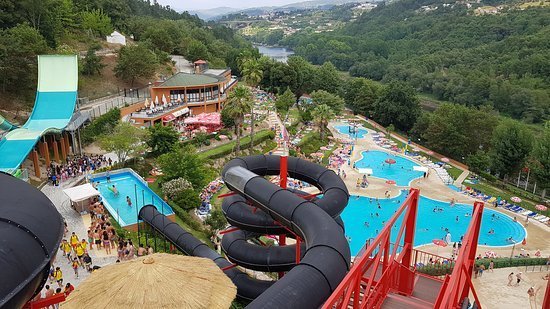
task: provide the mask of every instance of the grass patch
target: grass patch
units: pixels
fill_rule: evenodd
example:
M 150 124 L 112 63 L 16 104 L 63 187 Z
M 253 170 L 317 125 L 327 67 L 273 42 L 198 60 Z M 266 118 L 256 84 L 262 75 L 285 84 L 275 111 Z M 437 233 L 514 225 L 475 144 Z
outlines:
M 451 166 L 447 171 L 451 177 L 455 180 L 459 178 L 458 177 L 464 172 L 462 170 L 454 166 L 450 165 Z
M 303 153 L 308 156 L 312 153 L 316 152 L 322 147 L 328 145 L 329 141 L 325 136 L 325 139 L 321 140 L 319 136 L 318 132 L 310 132 L 304 136 L 300 142 L 297 146 L 300 147 L 302 153 Z
M 333 147 L 328 150 L 324 151 L 324 155 L 322 159 L 322 163 L 323 165 L 327 165 L 329 162 L 329 158 L 332 154 L 339 146 L 341 144 L 335 144 Z
M 237 142 L 236 140 L 231 142 L 208 150 L 201 153 L 200 156 L 205 159 L 217 159 L 226 156 L 230 154 L 235 150 Z M 267 140 L 271 140 L 275 137 L 275 133 L 273 131 L 265 129 L 256 133 L 254 137 L 254 145 L 258 145 L 263 142 Z M 250 136 L 247 136 L 241 139 L 241 150 L 244 150 L 250 147 Z
M 487 195 L 490 195 L 496 197 L 500 196 L 502 200 L 503 199 L 510 202 L 510 197 L 517 196 L 523 199 L 521 203 L 513 203 L 520 206 L 526 209 L 539 212 L 535 208 L 535 202 L 526 197 L 519 194 L 513 193 L 505 189 L 498 188 L 489 183 L 485 181 L 481 181 L 476 184 L 467 184 L 471 187 L 482 192 Z

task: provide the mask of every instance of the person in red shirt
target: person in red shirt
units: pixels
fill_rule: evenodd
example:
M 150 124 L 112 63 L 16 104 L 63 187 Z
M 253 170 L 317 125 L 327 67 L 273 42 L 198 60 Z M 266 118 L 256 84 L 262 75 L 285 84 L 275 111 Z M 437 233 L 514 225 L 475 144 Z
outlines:
M 64 290 L 64 293 L 66 297 L 69 296 L 70 293 L 75 289 L 74 286 L 69 283 L 67 283 Z

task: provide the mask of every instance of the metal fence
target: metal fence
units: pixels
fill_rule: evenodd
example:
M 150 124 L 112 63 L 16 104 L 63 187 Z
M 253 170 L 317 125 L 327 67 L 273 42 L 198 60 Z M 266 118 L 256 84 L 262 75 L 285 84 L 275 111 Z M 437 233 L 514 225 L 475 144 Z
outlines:
M 144 100 L 146 98 L 150 98 L 150 93 L 148 88 L 134 89 L 122 89 L 116 94 L 97 99 L 91 100 L 87 98 L 79 98 L 79 105 L 82 111 L 89 113 L 91 120 L 95 119 L 115 108 L 121 108 L 125 106 L 131 105 Z

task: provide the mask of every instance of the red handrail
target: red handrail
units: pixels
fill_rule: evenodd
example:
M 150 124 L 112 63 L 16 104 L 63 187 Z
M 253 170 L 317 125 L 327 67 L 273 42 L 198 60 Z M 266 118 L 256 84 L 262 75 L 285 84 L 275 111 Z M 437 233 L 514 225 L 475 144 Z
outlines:
M 419 189 L 411 189 L 408 196 L 394 215 L 387 223 L 385 227 L 367 247 L 362 256 L 356 258 L 352 268 L 323 306 L 323 308 L 347 308 L 353 298 L 353 308 L 370 307 L 376 304 L 387 295 L 388 291 L 395 290 L 403 294 L 409 295 L 412 293 L 411 284 L 414 279 L 414 274 L 409 270 L 412 259 L 412 251 L 419 194 Z M 392 229 L 398 218 L 404 213 L 404 218 L 393 249 L 389 241 Z M 404 232 L 404 244 L 401 252 L 397 255 L 397 249 Z M 360 295 L 363 289 L 363 296 Z

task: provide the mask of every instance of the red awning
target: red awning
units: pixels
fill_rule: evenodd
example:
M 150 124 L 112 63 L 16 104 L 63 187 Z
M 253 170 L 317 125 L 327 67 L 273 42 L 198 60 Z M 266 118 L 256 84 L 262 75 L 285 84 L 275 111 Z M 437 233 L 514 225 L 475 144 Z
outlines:
M 162 117 L 162 121 L 166 123 L 169 122 L 170 122 L 176 119 L 176 118 L 173 114 L 170 114 L 166 115 Z

